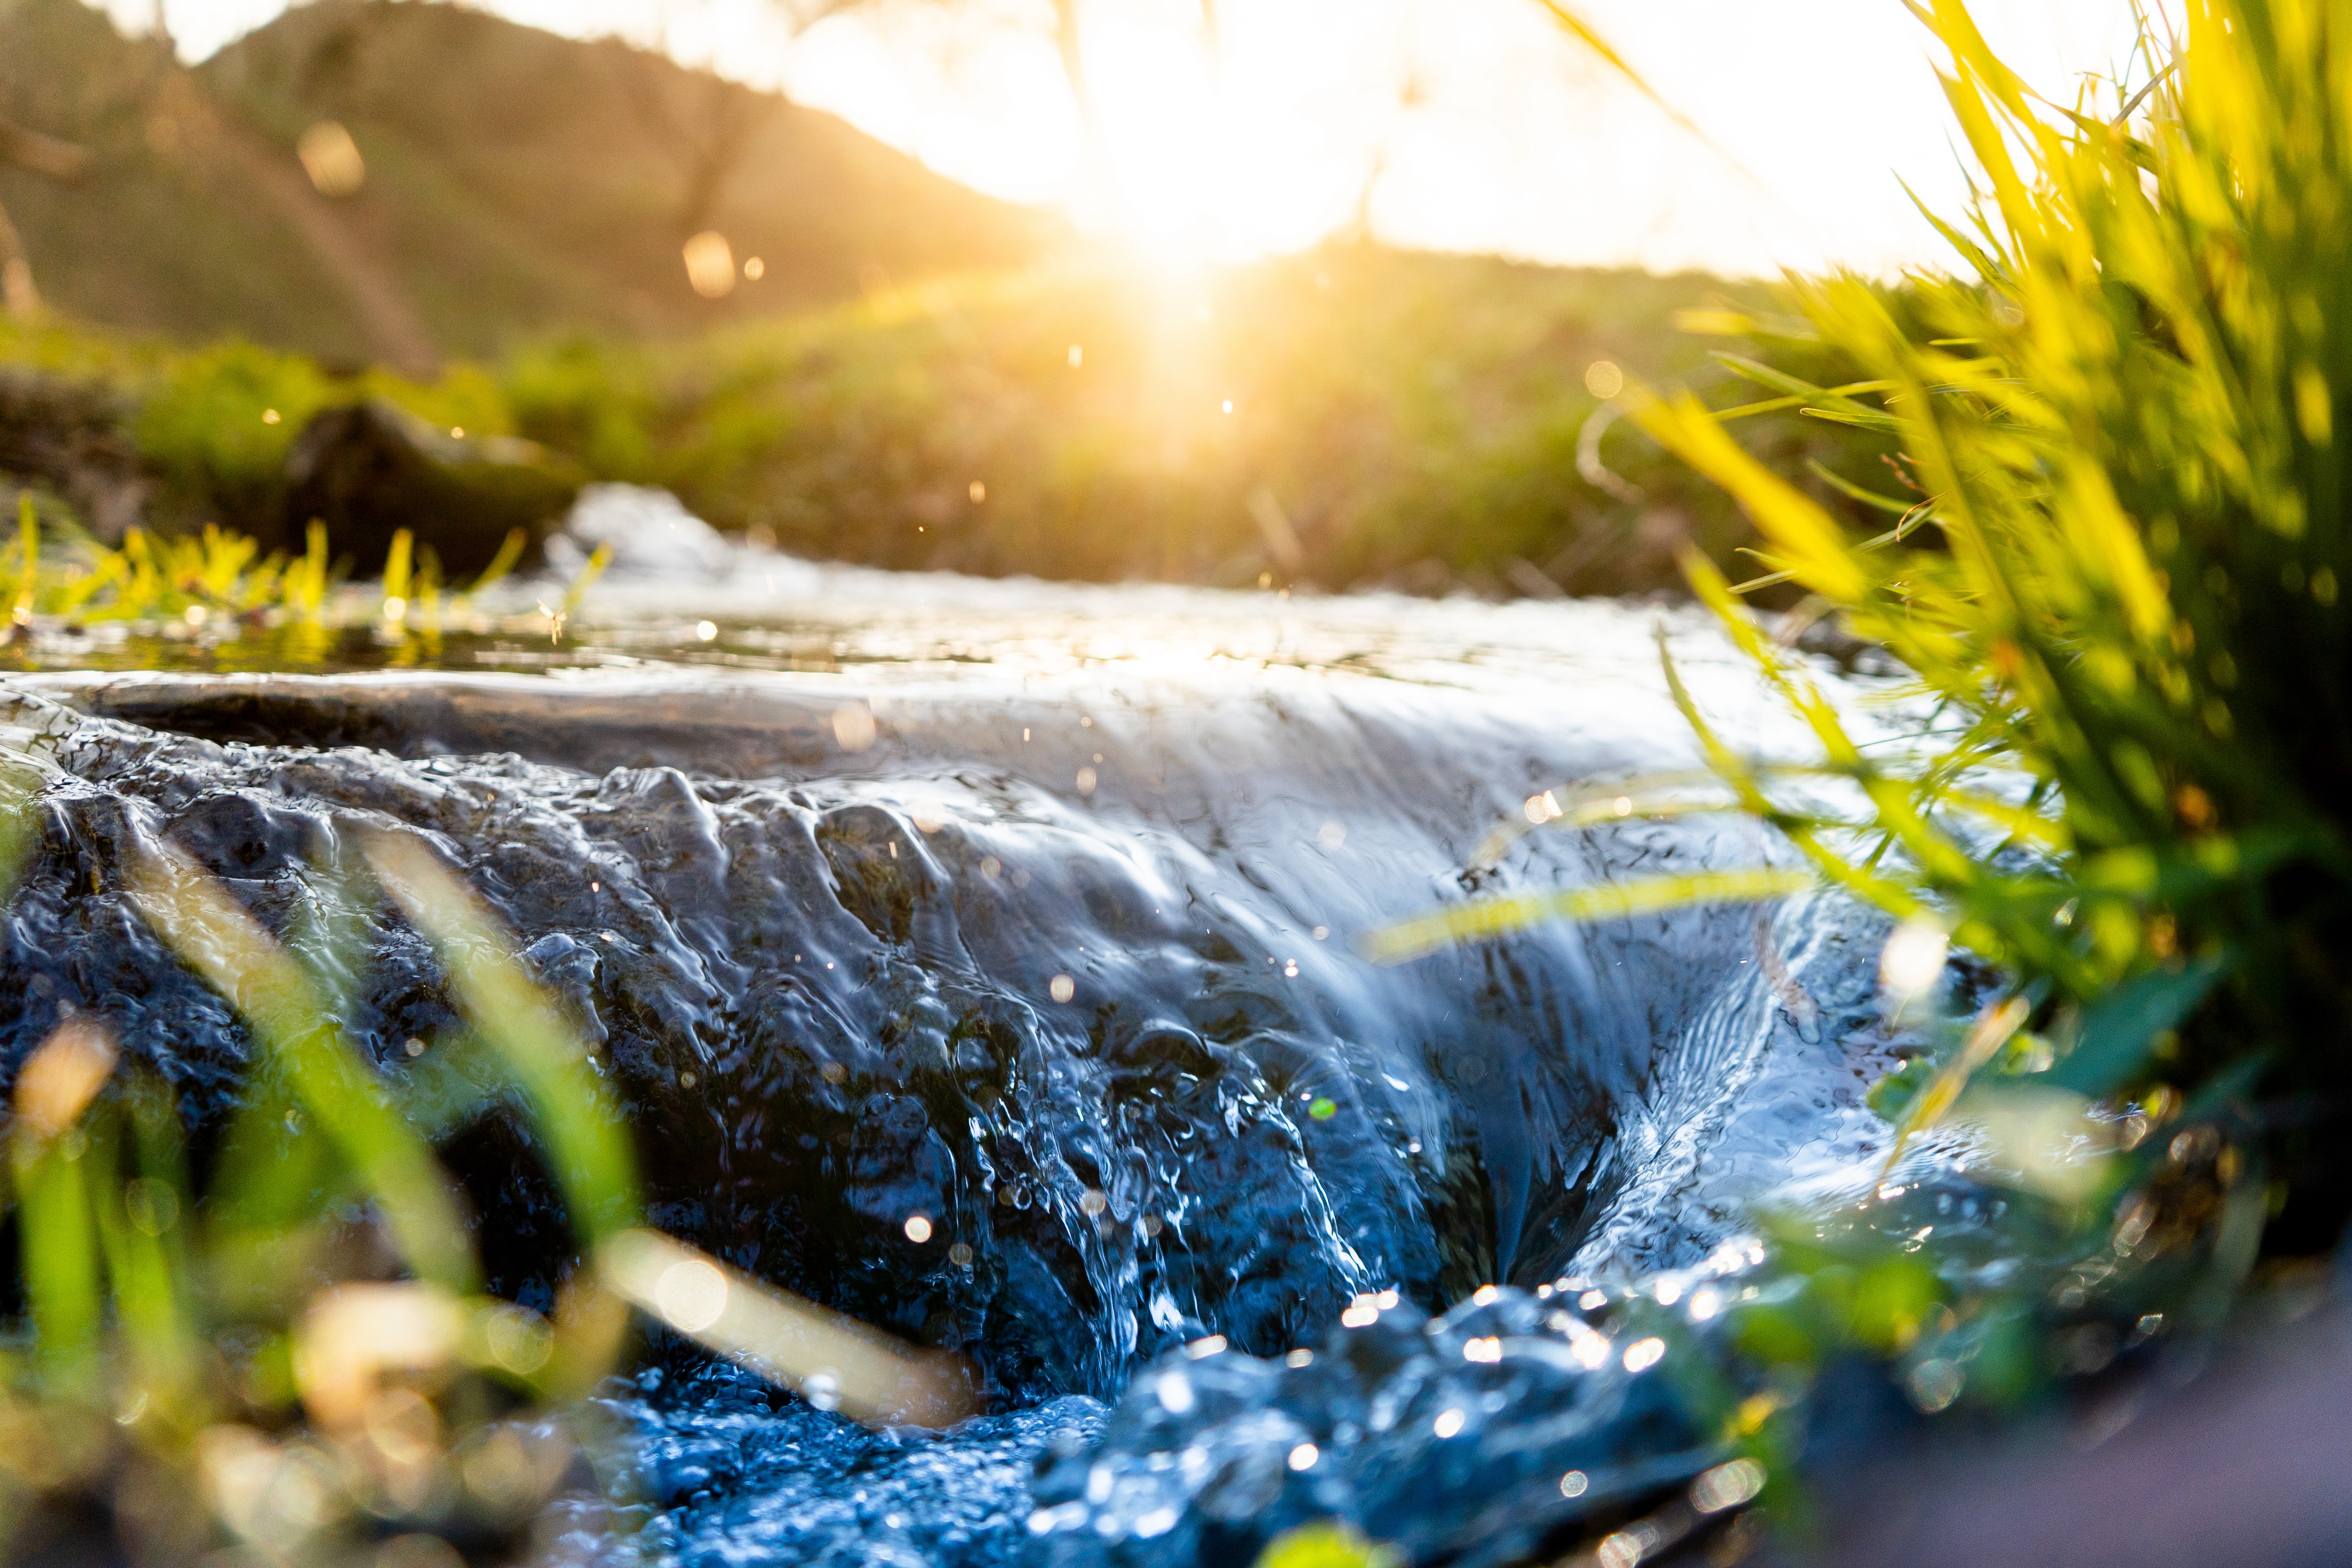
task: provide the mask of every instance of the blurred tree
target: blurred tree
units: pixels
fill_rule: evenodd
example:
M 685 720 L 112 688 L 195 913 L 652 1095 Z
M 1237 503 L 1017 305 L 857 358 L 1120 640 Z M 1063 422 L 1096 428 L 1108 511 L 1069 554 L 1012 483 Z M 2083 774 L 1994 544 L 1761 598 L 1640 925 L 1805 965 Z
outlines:
M 89 168 L 90 154 L 85 147 L 40 133 L 5 118 L 0 118 L 0 163 L 58 181 L 77 181 Z M 4 204 L 0 205 L 0 300 L 11 315 L 28 316 L 39 308 L 39 297 L 28 255 Z
M 1081 205 L 1113 205 L 1119 199 L 1108 140 L 1086 58 L 1086 16 L 1089 0 L 847 0 L 828 5 L 823 0 L 770 0 L 778 10 L 822 8 L 816 20 L 845 11 L 929 13 L 973 22 L 983 29 L 1048 34 L 1066 82 L 1082 136 Z M 1223 18 L 1219 0 L 1198 0 L 1201 37 L 1213 81 L 1222 77 Z
M 670 152 L 680 175 L 677 226 L 681 239 L 704 231 L 718 207 L 721 192 L 774 107 L 773 100 L 708 70 L 695 73 L 684 83 L 670 82 L 625 63 L 615 73 L 623 93 L 642 127 Z M 782 24 L 787 51 L 817 25 L 838 16 L 880 8 L 893 0 L 768 0 L 768 10 Z M 655 8 L 659 48 L 673 58 L 683 58 L 677 30 L 683 16 L 703 7 L 694 0 L 665 0 Z
M 822 23 L 854 14 L 882 18 L 927 15 L 967 24 L 983 32 L 1021 32 L 1049 37 L 1070 93 L 1082 137 L 1081 200 L 1087 205 L 1108 205 L 1118 200 L 1108 141 L 1086 58 L 1086 15 L 1090 0 L 767 0 L 767 11 L 782 24 L 787 51 Z M 761 123 L 765 108 L 714 76 L 705 76 L 686 94 L 667 91 L 652 80 L 632 76 L 623 82 L 634 110 L 648 132 L 675 150 L 682 178 L 678 223 L 682 237 L 704 229 L 723 186 Z M 1201 36 L 1213 81 L 1222 75 L 1223 17 L 1219 0 L 1198 0 Z M 659 47 L 679 58 L 677 25 L 683 18 L 708 6 L 709 0 L 665 0 L 656 8 Z

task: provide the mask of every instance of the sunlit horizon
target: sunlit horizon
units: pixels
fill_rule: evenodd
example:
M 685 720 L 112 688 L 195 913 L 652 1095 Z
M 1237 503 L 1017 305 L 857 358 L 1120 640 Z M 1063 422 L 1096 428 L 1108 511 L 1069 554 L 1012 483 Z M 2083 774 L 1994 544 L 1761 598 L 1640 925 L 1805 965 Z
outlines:
M 1336 233 L 1361 232 L 1392 244 L 1553 262 L 1755 275 L 1841 264 L 1877 273 L 1941 258 L 1944 248 L 1903 187 L 1948 210 L 1966 193 L 1923 31 L 1896 0 L 1791 0 L 1769 12 L 1727 0 L 1591 0 L 1586 12 L 1696 132 L 1684 127 L 1564 37 L 1532 1 L 1223 0 L 1213 54 L 1195 0 L 1097 0 L 1087 11 L 1087 66 L 1101 116 L 1103 160 L 1093 161 L 1051 39 L 1041 31 L 952 24 L 925 11 L 835 17 L 791 42 L 762 0 L 492 0 L 479 8 L 573 37 L 617 36 L 837 115 L 947 175 L 1006 199 L 1066 209 L 1087 229 L 1174 261 L 1238 260 L 1302 248 Z M 2080 74 L 2118 69 L 2132 35 L 2127 0 L 1979 0 L 1987 35 L 2048 95 L 2069 96 Z M 184 55 L 199 59 L 285 8 L 280 0 L 166 0 L 164 14 Z M 147 25 L 151 0 L 108 0 L 126 27 Z

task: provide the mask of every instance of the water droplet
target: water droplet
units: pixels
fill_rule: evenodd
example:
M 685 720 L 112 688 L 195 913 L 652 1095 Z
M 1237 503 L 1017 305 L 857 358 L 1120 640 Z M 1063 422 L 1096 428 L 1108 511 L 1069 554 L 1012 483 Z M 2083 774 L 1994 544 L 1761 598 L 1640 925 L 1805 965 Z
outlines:
M 1450 1408 L 1440 1413 L 1433 1421 L 1433 1431 L 1439 1439 L 1448 1439 L 1458 1434 L 1463 1428 L 1466 1419 L 1465 1413 L 1458 1408 Z
M 1075 982 L 1069 974 L 1055 974 L 1051 980 L 1048 988 L 1049 994 L 1055 1002 L 1066 1004 L 1074 999 L 1076 988 Z
M 871 708 L 864 703 L 852 703 L 837 708 L 832 716 L 832 727 L 837 742 L 845 750 L 854 752 L 865 752 L 874 744 L 877 735 L 877 728 Z
M 1913 921 L 1902 925 L 1888 939 L 1881 953 L 1880 974 L 1886 990 L 1901 998 L 1923 995 L 1941 975 L 1948 952 L 1949 937 L 1941 928 L 1925 921 Z
M 1701 1513 L 1713 1513 L 1748 1502 L 1760 1493 L 1767 1478 L 1763 1467 L 1751 1459 L 1740 1458 L 1716 1467 L 1701 1474 L 1692 1485 L 1690 1494 L 1693 1506 Z
M 904 1231 L 909 1240 L 918 1244 L 927 1243 L 931 1238 L 933 1227 L 930 1220 L 923 1215 L 918 1214 L 909 1216 L 905 1222 Z
M 698 1333 L 717 1322 L 726 1310 L 730 1290 L 728 1280 L 716 1266 L 705 1260 L 690 1259 L 671 1264 L 658 1278 L 654 1293 L 656 1304 L 666 1322 L 683 1333 Z
M 1950 1406 L 1962 1392 L 1964 1378 L 1960 1369 L 1952 1363 L 1940 1359 L 1928 1359 L 1913 1369 L 1905 1382 L 1914 1402 L 1925 1414 L 1936 1414 Z

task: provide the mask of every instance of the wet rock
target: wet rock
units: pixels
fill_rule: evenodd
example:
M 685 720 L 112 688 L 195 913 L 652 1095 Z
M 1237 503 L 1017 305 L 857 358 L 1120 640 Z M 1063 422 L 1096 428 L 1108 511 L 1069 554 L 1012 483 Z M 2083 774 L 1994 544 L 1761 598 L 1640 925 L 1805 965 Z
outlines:
M 411 529 L 420 551 L 430 548 L 454 580 L 478 573 L 490 563 L 511 530 L 523 529 L 530 542 L 525 563 L 535 561 L 547 536 L 561 523 L 584 481 L 568 462 L 535 444 L 506 437 L 460 437 L 439 430 L 386 402 L 374 400 L 320 412 L 304 427 L 289 458 L 287 499 L 278 544 L 297 549 L 310 520 L 324 521 L 334 551 L 352 556 L 362 573 L 373 572 L 384 561 L 396 531 Z

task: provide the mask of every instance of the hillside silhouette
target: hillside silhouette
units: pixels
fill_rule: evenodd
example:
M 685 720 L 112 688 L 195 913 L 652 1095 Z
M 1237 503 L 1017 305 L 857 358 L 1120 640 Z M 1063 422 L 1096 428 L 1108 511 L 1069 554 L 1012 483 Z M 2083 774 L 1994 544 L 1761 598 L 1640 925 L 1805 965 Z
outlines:
M 232 333 L 340 363 L 381 363 L 419 372 L 449 356 L 487 356 L 520 338 L 569 331 L 629 337 L 668 336 L 841 299 L 878 282 L 1017 265 L 1055 249 L 1065 232 L 1058 219 L 973 193 L 826 114 L 735 85 L 613 40 L 580 42 L 425 0 L 325 0 L 289 12 L 193 69 L 180 68 L 159 43 L 127 37 L 79 0 L 0 0 L 0 116 L 93 154 L 70 181 L 0 162 L 0 190 L 47 301 L 81 320 L 194 340 Z M 690 287 L 681 247 L 705 230 L 727 237 L 719 299 Z M 324 121 L 346 128 L 364 178 L 346 195 L 338 165 L 300 155 Z

